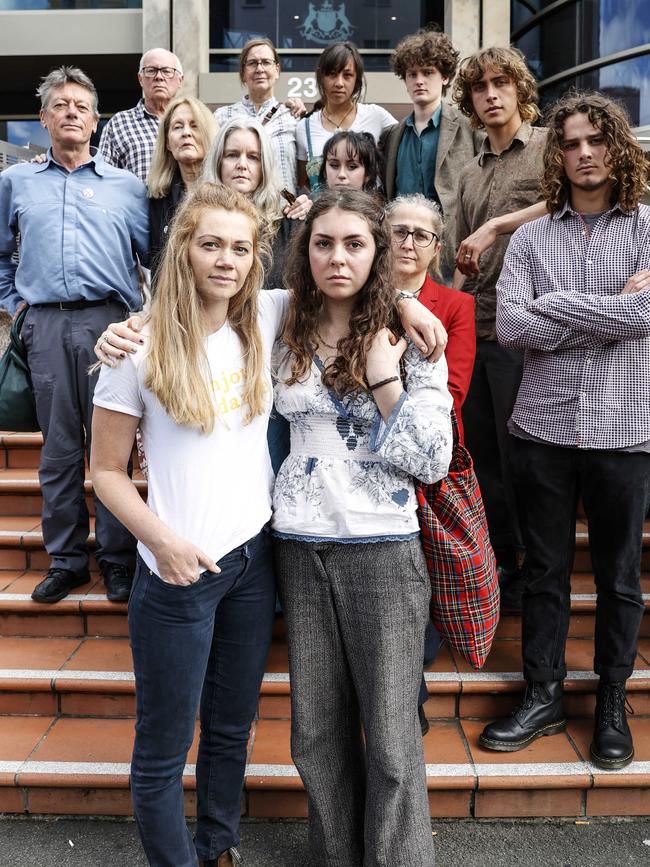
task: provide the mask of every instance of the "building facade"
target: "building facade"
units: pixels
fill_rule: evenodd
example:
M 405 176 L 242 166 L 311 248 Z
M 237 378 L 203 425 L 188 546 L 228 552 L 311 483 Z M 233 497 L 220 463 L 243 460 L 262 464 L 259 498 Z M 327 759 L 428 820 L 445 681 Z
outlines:
M 368 73 L 367 101 L 381 103 L 399 117 L 407 112 L 404 87 L 389 70 L 389 54 L 401 37 L 432 21 L 447 32 L 463 56 L 483 45 L 513 43 L 523 51 L 540 84 L 541 101 L 547 104 L 571 86 L 604 90 L 624 101 L 635 126 L 650 125 L 650 2 L 646 0 L 417 0 L 408 4 L 400 0 L 0 0 L 0 139 L 17 144 L 45 142 L 38 124 L 38 104 L 34 94 L 38 79 L 56 65 L 69 62 L 80 66 L 93 78 L 99 90 L 102 118 L 136 103 L 139 95 L 136 77 L 138 58 L 147 47 L 168 47 L 180 57 L 186 73 L 186 90 L 214 107 L 239 100 L 242 91 L 237 72 L 239 49 L 250 36 L 268 35 L 278 47 L 284 68 L 276 92 L 281 96 L 299 96 L 309 105 L 316 97 L 315 67 L 325 44 L 349 38 L 361 48 Z

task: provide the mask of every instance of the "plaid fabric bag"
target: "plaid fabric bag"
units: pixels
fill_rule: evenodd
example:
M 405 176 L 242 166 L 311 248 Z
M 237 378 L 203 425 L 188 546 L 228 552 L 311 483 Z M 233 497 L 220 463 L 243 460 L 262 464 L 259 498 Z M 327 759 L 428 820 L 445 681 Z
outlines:
M 416 480 L 416 491 L 422 540 L 432 586 L 431 617 L 436 627 L 444 638 L 473 668 L 480 669 L 487 659 L 499 619 L 499 587 L 494 554 L 489 539 L 485 512 L 471 456 L 459 439 L 456 417 L 452 409 L 452 423 L 454 439 L 452 457 L 448 477 L 432 485 L 422 484 Z

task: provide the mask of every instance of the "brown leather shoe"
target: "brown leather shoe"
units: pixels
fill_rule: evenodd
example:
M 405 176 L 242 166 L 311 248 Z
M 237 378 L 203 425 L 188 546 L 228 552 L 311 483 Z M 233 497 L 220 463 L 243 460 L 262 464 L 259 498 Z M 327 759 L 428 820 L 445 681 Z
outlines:
M 235 847 L 231 847 L 215 859 L 205 860 L 199 859 L 199 867 L 238 867 L 243 864 L 243 860 L 239 852 Z

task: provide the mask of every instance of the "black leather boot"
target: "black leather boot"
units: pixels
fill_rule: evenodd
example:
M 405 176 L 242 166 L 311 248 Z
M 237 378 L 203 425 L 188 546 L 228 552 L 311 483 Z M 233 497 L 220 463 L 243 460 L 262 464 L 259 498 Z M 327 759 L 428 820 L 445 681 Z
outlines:
M 523 701 L 508 717 L 501 718 L 485 727 L 479 739 L 481 746 L 496 751 L 516 751 L 526 747 L 536 738 L 561 732 L 566 728 L 566 719 L 563 707 L 563 681 L 549 681 L 547 682 L 528 682 Z
M 634 759 L 634 750 L 632 736 L 627 722 L 626 704 L 632 714 L 632 709 L 626 701 L 625 682 L 605 682 L 601 680 L 598 687 L 596 705 L 594 734 L 590 749 L 590 756 L 593 764 L 602 769 L 611 770 L 620 769 L 628 765 Z

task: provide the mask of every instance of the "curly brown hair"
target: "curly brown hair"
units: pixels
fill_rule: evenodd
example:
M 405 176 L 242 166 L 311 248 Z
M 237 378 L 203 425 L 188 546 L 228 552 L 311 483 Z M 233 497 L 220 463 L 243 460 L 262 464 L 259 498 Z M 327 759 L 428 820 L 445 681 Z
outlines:
M 407 71 L 415 67 L 435 67 L 440 73 L 442 77 L 451 81 L 455 74 L 460 54 L 454 48 L 451 41 L 447 35 L 434 28 L 422 28 L 415 33 L 407 36 L 399 42 L 390 58 L 391 66 L 395 74 L 401 79 L 405 79 Z M 443 93 L 447 91 L 447 84 L 443 88 Z
M 591 124 L 603 133 L 607 150 L 606 163 L 611 170 L 609 178 L 613 183 L 610 200 L 612 206 L 617 203 L 626 211 L 634 210 L 645 192 L 648 175 L 648 166 L 642 149 L 631 131 L 628 116 L 623 106 L 615 100 L 596 92 L 573 92 L 565 95 L 548 108 L 544 119 L 549 131 L 544 156 L 544 171 L 542 181 L 542 191 L 551 212 L 559 211 L 570 198 L 571 186 L 565 171 L 562 144 L 566 119 L 576 114 L 585 114 Z
M 375 195 L 355 190 L 326 190 L 317 199 L 304 222 L 293 235 L 285 257 L 284 284 L 289 290 L 290 304 L 282 339 L 293 357 L 289 385 L 304 380 L 311 367 L 314 349 L 318 344 L 319 317 L 323 308 L 323 297 L 312 276 L 309 258 L 309 248 L 314 222 L 333 208 L 364 218 L 367 223 L 375 244 L 375 254 L 368 278 L 356 297 L 349 324 L 349 335 L 338 342 L 336 359 L 322 373 L 322 383 L 340 396 L 357 393 L 368 388 L 365 375 L 367 354 L 374 337 L 383 327 L 388 327 L 398 334 L 401 328 L 395 302 L 395 291 L 391 282 L 392 262 L 390 229 L 384 217 L 382 204 Z
M 472 95 L 472 86 L 479 82 L 487 71 L 498 71 L 508 76 L 516 87 L 518 107 L 522 121 L 531 123 L 539 118 L 540 112 L 537 104 L 538 94 L 536 81 L 526 64 L 524 55 L 515 47 L 490 47 L 482 50 L 462 60 L 453 86 L 453 98 L 462 113 L 469 118 L 472 128 L 477 129 L 485 128 L 474 110 Z

